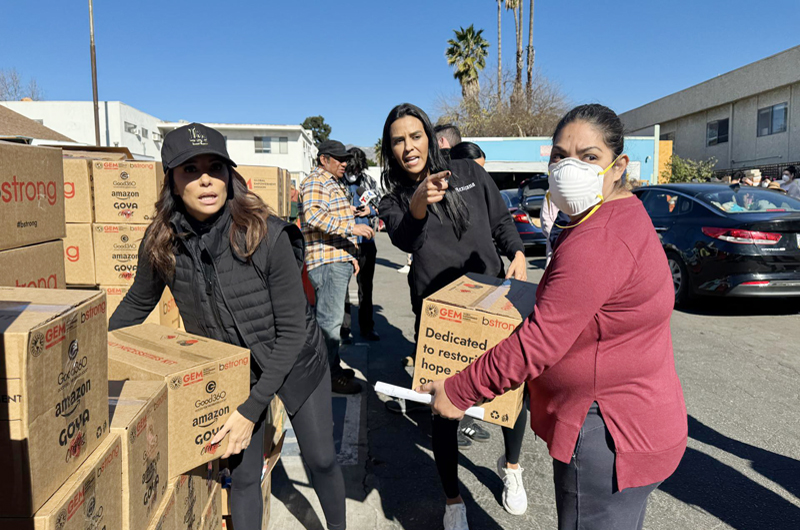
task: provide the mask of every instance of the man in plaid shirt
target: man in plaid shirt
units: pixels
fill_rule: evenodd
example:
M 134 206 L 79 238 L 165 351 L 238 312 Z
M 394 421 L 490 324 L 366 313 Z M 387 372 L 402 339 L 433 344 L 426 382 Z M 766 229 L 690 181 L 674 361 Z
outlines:
M 344 316 L 345 299 L 351 275 L 358 272 L 357 236 L 373 238 L 375 234 L 369 225 L 356 224 L 350 199 L 343 180 L 347 163 L 351 156 L 342 143 L 334 140 L 327 140 L 319 144 L 317 166 L 300 186 L 300 219 L 307 247 L 306 262 L 309 278 L 315 290 L 317 320 L 325 336 L 328 352 L 333 393 L 354 394 L 361 391 L 361 385 L 353 381 L 354 371 L 342 369 L 339 355 L 340 331 Z

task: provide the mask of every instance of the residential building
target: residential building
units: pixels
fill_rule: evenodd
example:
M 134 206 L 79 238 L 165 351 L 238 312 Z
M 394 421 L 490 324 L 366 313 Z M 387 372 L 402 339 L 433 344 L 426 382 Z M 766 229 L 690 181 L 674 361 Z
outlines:
M 780 167 L 800 161 L 800 45 L 719 76 L 620 115 L 626 129 L 634 134 L 658 134 L 661 140 L 673 140 L 673 152 L 683 158 L 706 160 L 712 157 L 717 160 L 716 169 L 727 170 L 771 166 L 770 176 L 777 176 Z

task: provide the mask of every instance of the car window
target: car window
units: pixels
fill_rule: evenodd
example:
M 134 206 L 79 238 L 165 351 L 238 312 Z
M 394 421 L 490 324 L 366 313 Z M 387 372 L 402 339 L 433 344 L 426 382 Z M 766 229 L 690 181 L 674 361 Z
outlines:
M 690 200 L 676 193 L 664 190 L 650 190 L 643 199 L 643 204 L 648 213 L 653 216 L 677 216 L 690 210 L 691 208 Z
M 501 196 L 502 196 L 507 208 L 518 208 L 520 201 L 517 190 L 512 190 L 510 191 L 505 190 L 501 191 Z
M 535 196 L 544 196 L 549 188 L 549 183 L 547 178 L 541 178 L 543 179 L 530 180 L 525 183 L 522 187 L 523 197 Z
M 762 212 L 800 212 L 800 202 L 779 192 L 746 186 L 699 194 L 699 199 L 726 213 L 732 214 Z

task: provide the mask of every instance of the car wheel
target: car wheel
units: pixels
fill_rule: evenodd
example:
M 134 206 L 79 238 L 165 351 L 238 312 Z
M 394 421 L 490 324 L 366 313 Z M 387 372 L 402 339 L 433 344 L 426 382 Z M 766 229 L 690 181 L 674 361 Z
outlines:
M 678 254 L 674 252 L 668 252 L 667 257 L 673 282 L 675 297 L 675 306 L 678 307 L 686 304 L 692 298 L 692 293 L 687 268 Z

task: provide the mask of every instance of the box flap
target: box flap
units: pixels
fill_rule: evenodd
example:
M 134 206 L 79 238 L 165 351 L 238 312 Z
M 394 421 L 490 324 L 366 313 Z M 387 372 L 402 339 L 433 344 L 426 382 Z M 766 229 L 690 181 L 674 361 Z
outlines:
M 89 302 L 104 294 L 97 291 L 73 290 L 62 290 L 27 288 L 0 287 L 0 332 L 5 333 L 25 332 L 62 315 L 74 308 Z
M 478 274 L 469 273 L 428 297 L 426 301 L 442 303 L 457 307 L 515 319 L 523 319 L 530 315 L 534 308 L 536 285 L 516 280 L 506 280 Z
M 44 146 L 49 147 L 61 148 L 63 156 L 67 158 L 84 158 L 102 160 L 133 160 L 133 155 L 127 147 L 105 147 L 86 145 L 53 145 L 43 144 Z
M 108 400 L 111 429 L 124 429 L 128 427 L 160 392 L 166 389 L 166 384 L 161 381 L 109 381 L 109 395 Z

